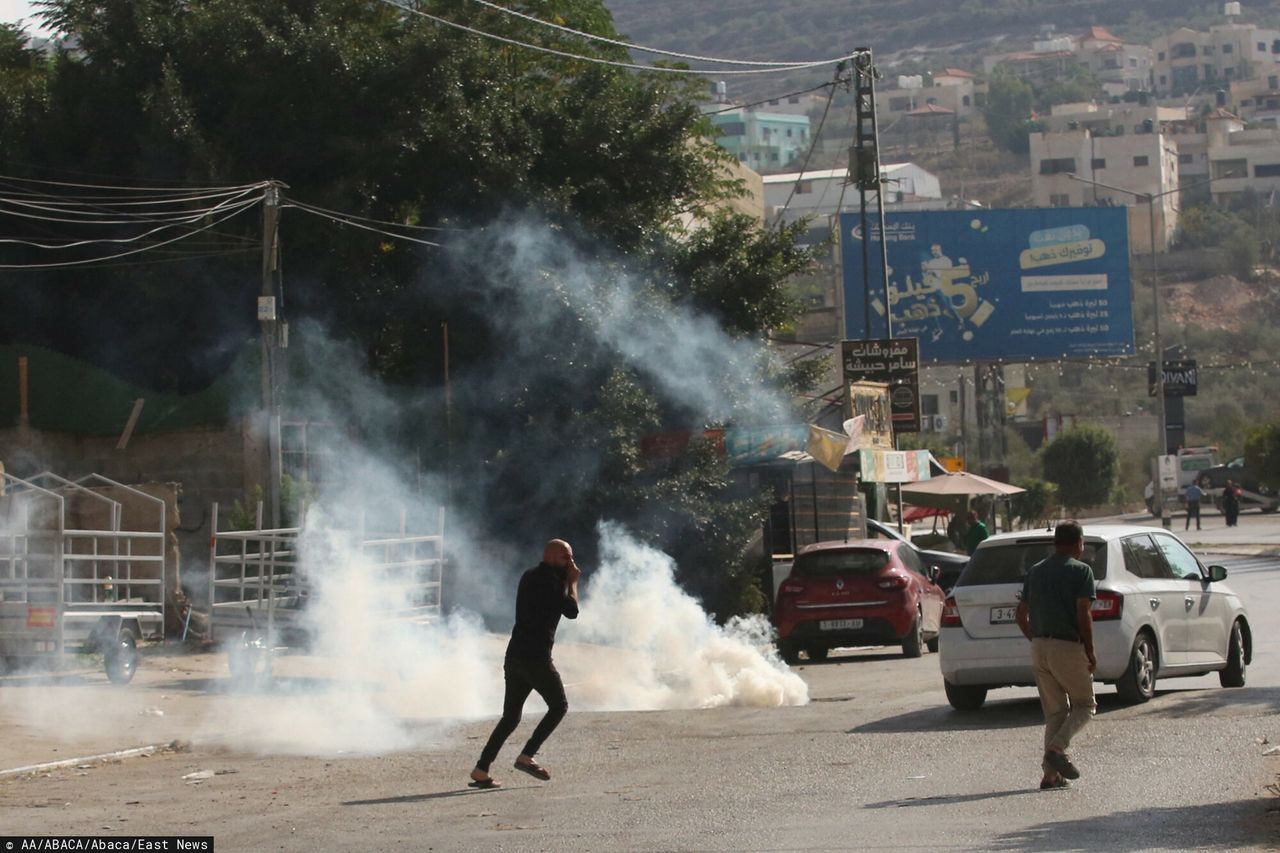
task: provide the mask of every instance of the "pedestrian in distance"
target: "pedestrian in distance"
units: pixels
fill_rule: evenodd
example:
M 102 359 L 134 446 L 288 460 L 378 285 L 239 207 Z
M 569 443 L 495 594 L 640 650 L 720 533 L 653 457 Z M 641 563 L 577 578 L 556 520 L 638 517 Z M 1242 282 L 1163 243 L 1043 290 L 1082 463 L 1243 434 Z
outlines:
M 1221 504 L 1227 527 L 1237 526 L 1240 507 L 1239 490 L 1231 480 L 1227 480 L 1224 489 Z
M 515 761 L 514 768 L 543 781 L 550 780 L 550 773 L 533 758 L 567 713 L 568 704 L 562 680 L 552 661 L 554 638 L 561 617 L 575 619 L 578 615 L 577 585 L 581 574 L 569 543 L 556 539 L 547 543 L 541 563 L 522 574 L 517 591 L 516 618 L 504 660 L 505 694 L 502 714 L 470 775 L 469 787 L 486 788 L 501 787 L 488 771 L 499 751 L 521 721 L 524 703 L 531 692 L 536 691 L 549 707 Z
M 989 537 L 989 532 L 984 522 L 979 519 L 975 511 L 970 510 L 967 514 L 967 531 L 965 535 L 965 541 L 967 553 L 972 556 L 980 543 Z
M 946 533 L 948 538 L 956 550 L 966 548 L 966 543 L 965 539 L 967 532 L 967 525 L 962 515 L 958 512 L 952 514 L 952 518 L 948 524 Z
M 1194 518 L 1197 530 L 1201 530 L 1201 518 L 1200 514 L 1201 504 L 1204 494 L 1198 484 L 1192 482 L 1186 489 L 1184 494 L 1186 503 L 1187 514 L 1184 530 L 1189 530 L 1191 522 Z
M 1084 547 L 1083 529 L 1079 523 L 1070 519 L 1055 527 L 1054 554 L 1028 569 L 1016 615 L 1018 627 L 1031 642 L 1032 665 L 1045 720 L 1041 789 L 1061 788 L 1081 775 L 1066 753 L 1075 735 L 1086 725 L 1096 711 L 1092 674 L 1096 668 L 1091 607 L 1096 597 L 1096 583 L 1090 566 L 1080 560 Z

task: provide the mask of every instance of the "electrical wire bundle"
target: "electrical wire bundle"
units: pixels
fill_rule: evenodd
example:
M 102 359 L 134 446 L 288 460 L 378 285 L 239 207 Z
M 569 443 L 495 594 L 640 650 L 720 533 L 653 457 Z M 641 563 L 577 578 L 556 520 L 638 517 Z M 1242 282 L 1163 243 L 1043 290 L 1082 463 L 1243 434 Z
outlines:
M 51 181 L 0 175 L 0 269 L 17 271 L 131 265 L 142 263 L 172 262 L 260 251 L 261 240 L 219 227 L 261 202 L 269 182 L 224 186 L 117 186 Z

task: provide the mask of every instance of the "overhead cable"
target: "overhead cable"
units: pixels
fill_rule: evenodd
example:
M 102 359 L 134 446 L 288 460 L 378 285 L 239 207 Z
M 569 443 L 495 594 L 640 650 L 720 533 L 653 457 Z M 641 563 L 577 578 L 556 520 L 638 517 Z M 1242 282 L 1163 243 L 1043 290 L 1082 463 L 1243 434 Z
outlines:
M 552 29 L 586 39 L 642 52 L 656 54 L 689 61 L 696 61 L 745 66 L 792 69 L 804 66 L 810 67 L 833 64 L 852 58 L 853 54 L 825 60 L 783 61 L 759 61 L 730 59 L 683 53 L 631 43 L 577 30 L 551 22 L 484 0 L 471 0 L 479 5 Z
M 809 88 L 776 96 L 745 104 L 727 106 L 719 110 L 705 111 L 702 115 L 716 115 L 742 109 L 750 109 L 754 107 L 768 104 L 786 98 L 796 97 L 837 85 L 836 81 L 831 81 Z
M 689 69 L 631 63 L 589 56 L 532 44 L 492 33 L 442 18 L 417 9 L 408 8 L 393 0 L 380 0 L 400 10 L 467 33 L 510 45 L 574 60 L 614 67 L 650 72 L 715 76 L 761 74 L 804 70 L 829 64 L 829 61 L 802 63 L 764 68 L 742 69 Z
M 182 241 L 202 232 L 212 229 L 236 216 L 253 205 L 245 202 L 216 220 L 198 228 L 194 228 L 187 232 L 160 242 L 105 256 L 74 261 L 28 264 L 0 264 L 0 269 L 19 270 L 54 269 L 86 266 L 152 251 Z
M 115 238 L 91 238 L 56 244 L 13 238 L 0 238 L 0 244 L 9 244 L 24 245 L 47 250 L 62 250 L 96 244 L 128 244 L 138 242 L 158 233 L 172 228 L 181 227 L 195 223 L 213 214 L 229 209 L 236 213 L 259 203 L 259 197 L 244 200 L 240 200 L 233 204 L 228 202 L 211 208 L 192 213 L 181 219 L 163 224 L 137 235 Z M 131 224 L 153 224 L 151 223 L 127 223 Z
M 312 212 L 350 219 L 358 220 L 363 222 L 391 227 L 423 231 L 451 231 L 462 230 L 438 226 L 430 226 L 414 225 L 375 218 L 333 210 L 316 205 L 302 202 L 291 198 L 285 199 L 296 207 L 308 209 Z
M 291 202 L 281 205 L 281 208 L 290 208 L 297 209 L 315 216 L 359 229 L 368 231 L 392 238 L 438 248 L 441 244 L 434 242 L 402 234 L 395 233 L 368 225 L 340 214 L 327 213 L 307 205 Z
M 796 181 L 792 183 L 791 189 L 785 202 L 779 209 L 773 223 L 775 227 L 781 225 L 783 215 L 789 206 L 802 182 L 809 163 L 817 146 L 832 104 L 836 89 L 834 84 L 828 92 L 827 99 L 819 123 L 811 139 L 811 143 L 806 154 Z M 838 82 L 841 71 L 837 70 L 837 80 L 832 82 Z

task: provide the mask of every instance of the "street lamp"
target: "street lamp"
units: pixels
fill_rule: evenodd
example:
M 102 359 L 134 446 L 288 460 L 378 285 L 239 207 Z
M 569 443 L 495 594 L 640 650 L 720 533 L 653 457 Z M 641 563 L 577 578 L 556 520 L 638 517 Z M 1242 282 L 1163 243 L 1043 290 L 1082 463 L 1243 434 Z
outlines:
M 1166 422 L 1165 386 L 1163 365 L 1164 357 L 1160 327 L 1160 306 L 1158 284 L 1158 254 L 1156 246 L 1156 227 L 1155 204 L 1157 199 L 1218 180 L 1235 176 L 1235 172 L 1226 172 L 1221 175 L 1156 193 L 1141 192 L 1088 179 L 1073 173 L 1066 175 L 1072 180 L 1126 194 L 1147 205 L 1149 210 L 1150 241 L 1156 385 L 1155 390 L 1158 427 L 1158 447 L 1160 456 L 1167 456 L 1168 444 Z M 1163 526 L 1170 527 L 1172 523 L 1163 510 L 1163 492 L 1158 472 L 1153 478 L 1154 482 L 1153 506 L 1159 507 Z

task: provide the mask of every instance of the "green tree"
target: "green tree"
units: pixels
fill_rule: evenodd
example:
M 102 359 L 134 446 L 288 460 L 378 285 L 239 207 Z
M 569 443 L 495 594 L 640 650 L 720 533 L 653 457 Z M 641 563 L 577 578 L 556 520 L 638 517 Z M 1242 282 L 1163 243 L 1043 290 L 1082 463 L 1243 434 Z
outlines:
M 1036 478 L 1026 478 L 1014 483 L 1026 491 L 1015 495 L 1010 500 L 1011 512 L 1019 521 L 1024 530 L 1048 518 L 1056 497 L 1056 490 L 1053 484 Z
M 991 78 L 986 103 L 982 110 L 990 138 L 1001 149 L 1015 153 L 1026 153 L 1029 149 L 1029 134 L 1040 127 L 1032 116 L 1035 94 L 1029 83 L 1007 72 L 998 70 Z
M 1256 474 L 1260 482 L 1273 483 L 1280 482 L 1280 420 L 1257 425 L 1248 431 L 1245 442 L 1245 465 Z
M 812 255 L 796 246 L 797 227 L 765 231 L 719 207 L 739 192 L 694 98 L 702 86 L 673 74 L 639 73 L 524 50 L 458 32 L 389 5 L 367 0 L 48 0 L 50 23 L 78 37 L 78 50 L 56 54 L 39 74 L 40 96 L 16 100 L 12 124 L 0 125 L 0 173 L 34 177 L 109 175 L 134 183 L 226 184 L 277 178 L 298 201 L 405 225 L 444 229 L 428 233 L 445 247 L 430 250 L 286 208 L 280 230 L 293 335 L 287 362 L 321 378 L 335 360 L 311 328 L 345 342 L 405 408 L 367 410 L 354 398 L 333 406 L 367 441 L 376 435 L 398 442 L 396 453 L 440 467 L 446 446 L 468 486 L 453 491 L 482 536 L 520 544 L 546 538 L 548 529 L 585 541 L 600 518 L 620 519 L 678 557 L 681 578 L 722 618 L 757 607 L 763 599 L 741 553 L 761 517 L 758 494 L 733 482 L 722 458 L 696 442 L 666 469 L 653 467 L 637 453 L 643 435 L 783 417 L 787 392 L 809 386 L 822 367 L 818 359 L 788 367 L 764 348 L 765 333 L 797 316 L 784 282 L 811 267 Z M 0 291 L 0 337 L 30 339 L 128 371 L 145 387 L 196 386 L 215 377 L 256 333 L 251 307 L 260 284 L 258 221 L 248 215 L 221 226 L 218 236 L 254 251 L 156 266 L 26 274 Z M 627 351 L 628 338 L 651 316 L 702 317 L 695 327 L 732 357 L 721 359 L 714 403 L 665 384 Z M 626 51 L 553 32 L 462 0 L 424 4 L 433 14 L 527 43 L 609 59 L 628 59 Z M 617 36 L 601 0 L 545 0 L 535 14 L 580 30 Z M 410 417 L 440 406 L 447 322 L 453 412 L 447 434 L 441 418 Z M 510 259 L 533 242 L 544 246 L 535 263 L 514 270 Z M 102 326 L 132 330 L 95 351 Z M 623 293 L 635 312 L 629 329 L 615 317 Z M 15 249 L 14 262 L 40 261 L 35 249 Z M 678 225 L 688 213 L 703 224 L 690 232 Z
M 1102 504 L 1108 500 L 1117 481 L 1119 469 L 1119 452 L 1114 436 L 1102 427 L 1088 424 L 1079 424 L 1058 436 L 1043 451 L 1043 466 L 1045 478 L 1056 486 L 1059 500 L 1065 508 L 1074 511 Z

